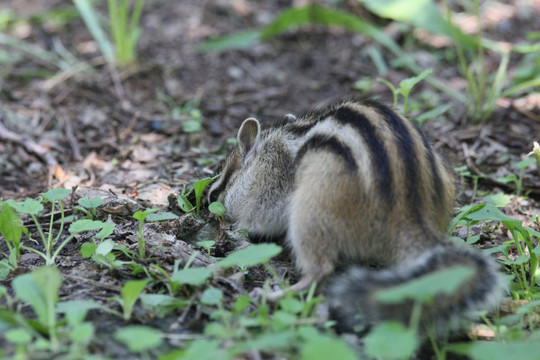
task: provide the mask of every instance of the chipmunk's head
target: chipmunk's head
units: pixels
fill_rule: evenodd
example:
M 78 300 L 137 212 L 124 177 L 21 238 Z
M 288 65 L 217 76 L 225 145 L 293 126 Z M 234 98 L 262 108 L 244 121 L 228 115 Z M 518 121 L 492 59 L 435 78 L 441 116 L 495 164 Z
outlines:
M 253 151 L 260 137 L 261 130 L 259 121 L 254 118 L 247 118 L 242 124 L 237 135 L 237 146 L 229 155 L 226 159 L 219 178 L 212 185 L 208 194 L 209 203 L 216 201 L 222 202 L 225 206 L 227 210 L 227 217 L 234 221 L 237 217 L 235 214 L 235 209 L 248 199 L 253 190 L 254 180 L 257 176 L 256 171 L 258 160 L 249 161 L 254 158 Z

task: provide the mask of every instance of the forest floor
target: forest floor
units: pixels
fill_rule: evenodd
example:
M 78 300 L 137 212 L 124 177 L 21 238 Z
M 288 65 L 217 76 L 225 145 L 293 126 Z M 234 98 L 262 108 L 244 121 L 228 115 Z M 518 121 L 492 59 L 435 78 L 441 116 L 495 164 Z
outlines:
M 116 253 L 116 259 L 126 264 L 105 265 L 81 256 L 81 244 L 92 239 L 89 233 L 74 238 L 58 255 L 55 262 L 63 282 L 58 294 L 60 301 L 89 299 L 121 313 L 121 306 L 110 299 L 119 296 L 124 282 L 147 276 L 153 263 L 171 275 L 178 259 L 181 267 L 190 261 L 195 266 L 206 266 L 238 246 L 231 239 L 220 239 L 218 222 L 213 222 L 209 233 L 194 232 L 207 222 L 189 224 L 176 205 L 176 196 L 190 180 L 212 177 L 243 119 L 254 115 L 266 126 L 290 112 L 298 115 L 341 99 L 373 97 L 392 106 L 392 91 L 377 76 L 395 84 L 416 74 L 394 64 L 400 62 L 386 48 L 364 35 L 351 33 L 337 27 L 303 26 L 239 51 L 201 52 L 196 49 L 203 40 L 265 26 L 291 5 L 286 1 L 198 0 L 147 0 L 140 21 L 142 33 L 137 49 L 138 63 L 125 67 L 110 68 L 102 56 L 98 47 L 70 1 L 54 0 L 4 0 L 0 7 L 2 35 L 20 41 L 8 46 L 3 37 L 0 47 L 0 200 L 32 198 L 53 188 L 76 189 L 63 204 L 67 215 L 76 214 L 77 199 L 98 196 L 104 201 L 94 219 L 113 222 L 116 226 L 111 239 L 136 252 L 138 223 L 131 215 L 146 208 L 165 208 L 182 217 L 173 220 L 145 224 L 146 252 L 152 256 L 143 260 Z M 484 197 L 504 194 L 506 200 L 499 210 L 538 231 L 538 224 L 530 220 L 540 213 L 540 171 L 534 162 L 521 169 L 516 165 L 532 151 L 533 141 L 540 141 L 540 94 L 531 92 L 498 99 L 491 117 L 480 123 L 473 122 L 466 104 L 422 81 L 410 93 L 408 117 L 413 119 L 442 104 L 452 104 L 449 111 L 421 125 L 436 146 L 462 174 L 456 207 L 487 201 Z M 164 347 L 135 356 L 111 336 L 125 322 L 105 311 L 92 311 L 89 316 L 96 329 L 86 353 L 115 358 L 155 358 L 174 348 L 182 348 L 199 335 L 210 320 L 210 311 L 197 302 L 204 288 L 193 287 L 182 291 L 187 303 L 162 318 L 137 303 L 129 324 L 145 324 L 170 335 Z M 439 38 L 376 17 L 352 1 L 341 2 L 340 8 L 374 22 L 422 67 L 433 69 L 432 76 L 457 93 L 466 94 L 467 82 L 459 71 L 451 43 L 438 42 Z M 492 40 L 514 44 L 525 42 L 528 34 L 540 32 L 540 5 L 539 1 L 489 2 L 483 4 L 484 31 Z M 214 275 L 210 282 L 230 299 L 262 284 L 268 275 L 264 265 L 242 271 L 241 281 L 230 274 Z M 474 227 L 469 235 L 481 235 L 478 247 L 491 249 L 510 239 L 503 227 Z M 24 251 L 17 267 L 2 283 L 13 297 L 10 281 L 45 264 L 38 254 Z M 294 281 L 294 270 L 286 255 L 271 261 L 278 273 Z M 507 86 L 523 66 L 523 54 L 510 56 Z M 487 74 L 496 74 L 501 56 L 487 51 L 484 61 Z M 153 281 L 145 288 L 148 293 L 170 292 L 152 273 Z M 218 243 L 208 253 L 195 241 L 218 239 Z M 37 217 L 42 227 L 48 227 L 48 211 Z M 22 219 L 31 233 L 37 229 L 29 216 Z M 0 337 L 0 344 L 12 355 L 15 348 Z M 30 356 L 47 358 L 47 353 L 35 348 Z M 462 19 L 463 27 L 474 26 L 474 18 Z M 386 64 L 383 75 L 374 57 Z M 8 247 L 2 242 L 3 258 L 8 256 Z M 259 358 L 249 352 L 241 358 Z M 31 317 L 28 305 L 21 312 Z M 463 226 L 456 234 L 465 238 Z M 517 181 L 505 181 L 514 174 Z M 273 357 L 263 350 L 263 358 Z

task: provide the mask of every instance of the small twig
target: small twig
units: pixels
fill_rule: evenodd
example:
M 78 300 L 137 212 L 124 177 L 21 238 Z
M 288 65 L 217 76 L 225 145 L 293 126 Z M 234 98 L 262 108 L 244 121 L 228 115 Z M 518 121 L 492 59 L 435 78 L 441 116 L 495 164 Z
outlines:
M 178 341 L 187 340 L 194 340 L 206 338 L 206 336 L 202 334 L 165 334 L 162 336 L 170 340 L 180 340 Z
M 93 67 L 105 64 L 106 62 L 105 57 L 100 57 L 87 62 L 79 62 L 70 67 L 59 72 L 49 79 L 45 80 L 43 84 L 43 88 L 47 91 L 51 90 L 58 85 L 64 82 L 70 78 L 77 74 L 93 68 Z
M 75 161 L 79 161 L 82 159 L 81 156 L 79 144 L 78 140 L 73 133 L 73 129 L 71 119 L 62 113 L 58 113 L 58 116 L 64 126 L 64 132 L 71 148 L 73 153 L 73 158 Z
M 84 282 L 94 287 L 102 288 L 113 291 L 119 293 L 120 291 L 121 290 L 119 286 L 111 285 L 106 284 L 86 278 L 72 275 L 65 274 L 61 274 L 63 278 L 78 282 Z
M 50 151 L 46 148 L 31 139 L 26 138 L 21 135 L 10 130 L 5 127 L 0 123 L 0 140 L 7 141 L 17 144 L 23 147 L 27 152 L 36 156 L 39 160 L 48 165 L 54 166 L 58 163 Z
M 131 109 L 132 107 L 125 95 L 125 92 L 122 85 L 121 80 L 118 73 L 116 67 L 113 65 L 109 65 L 108 68 L 112 79 L 115 92 L 117 97 L 120 101 L 121 108 L 124 109 Z
M 190 298 L 189 302 L 182 313 L 178 318 L 176 322 L 178 324 L 183 324 L 195 300 L 196 296 L 195 294 Z
M 466 163 L 468 168 L 476 174 L 474 175 L 480 175 L 480 176 L 484 175 L 476 166 L 472 160 L 470 154 L 468 147 L 466 143 L 462 143 L 462 147 Z

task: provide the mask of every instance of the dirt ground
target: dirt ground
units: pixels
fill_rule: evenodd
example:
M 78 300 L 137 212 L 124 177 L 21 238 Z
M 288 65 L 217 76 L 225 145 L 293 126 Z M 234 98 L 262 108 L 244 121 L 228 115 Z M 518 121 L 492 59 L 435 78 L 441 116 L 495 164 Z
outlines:
M 378 71 L 366 50 L 373 48 L 390 64 L 393 56 L 371 39 L 336 28 L 313 26 L 302 27 L 246 49 L 211 53 L 197 52 L 196 47 L 202 40 L 245 30 L 261 28 L 290 6 L 290 1 L 198 0 L 147 0 L 141 19 L 142 34 L 138 47 L 138 64 L 115 70 L 106 65 L 95 42 L 80 19 L 73 16 L 65 24 L 52 21 L 46 15 L 49 11 L 72 6 L 69 0 L 4 0 L 0 9 L 12 9 L 18 17 L 31 20 L 12 24 L 7 33 L 40 49 L 51 58 L 0 46 L 2 62 L 0 66 L 0 199 L 18 199 L 35 196 L 52 188 L 76 188 L 79 196 L 99 193 L 113 197 L 124 196 L 140 203 L 141 208 L 167 206 L 169 195 L 178 193 L 187 181 L 212 175 L 224 154 L 218 150 L 236 131 L 243 118 L 255 116 L 268 125 L 287 113 L 301 114 L 339 99 L 374 96 L 391 105 L 392 95 L 386 85 L 375 81 L 368 92 L 356 91 L 352 85 L 358 80 L 373 77 Z M 452 109 L 439 119 L 428 121 L 423 127 L 439 150 L 448 156 L 455 168 L 466 164 L 474 175 L 487 175 L 479 180 L 479 189 L 485 193 L 514 192 L 514 184 L 497 181 L 499 177 L 518 172 L 513 165 L 531 151 L 533 141 L 540 141 L 540 114 L 538 97 L 523 96 L 519 99 L 501 99 L 490 121 L 476 126 L 467 120 L 465 105 L 421 82 L 410 96 L 417 105 L 410 114 L 412 118 L 426 111 L 430 102 L 452 103 Z M 60 296 L 62 300 L 89 298 L 103 302 L 118 292 L 121 285 L 130 275 L 124 271 L 111 271 L 82 259 L 78 252 L 83 238 L 79 238 L 61 253 L 57 263 L 65 279 Z M 424 68 L 430 67 L 441 82 L 464 93 L 466 85 L 455 64 L 438 55 L 449 49 L 435 49 L 426 42 L 413 42 L 393 25 L 366 12 L 355 1 L 344 1 L 340 6 L 380 24 Z M 523 41 L 527 33 L 540 30 L 540 6 L 533 0 L 530 11 L 524 11 L 513 1 L 504 4 L 513 10 L 513 16 L 500 18 L 488 26 L 487 32 L 492 39 L 514 43 Z M 529 198 L 515 197 L 504 210 L 505 214 L 525 220 L 540 212 L 540 173 L 534 165 L 525 169 L 523 186 Z M 151 249 L 169 241 L 179 242 L 160 252 L 163 268 L 171 270 L 175 259 L 187 259 L 192 252 L 190 246 L 176 238 L 178 222 L 154 225 L 155 243 L 148 243 Z M 136 223 L 128 216 L 119 216 L 113 239 L 132 248 L 136 246 Z M 182 130 L 190 109 L 198 109 L 202 115 L 202 131 L 188 134 Z M 201 323 L 178 324 L 176 317 L 157 320 L 154 325 L 162 329 L 201 328 Z M 15 276 L 41 264 L 40 257 L 26 253 Z M 390 66 L 385 78 L 394 84 L 414 74 Z M 116 322 L 102 314 L 96 319 L 102 334 L 108 334 Z M 467 203 L 472 193 L 472 180 L 466 177 L 459 201 Z M 496 73 L 499 57 L 489 52 L 485 61 L 489 73 Z M 124 352 L 104 335 L 100 346 L 110 347 L 107 353 L 119 355 Z M 75 59 L 72 64 L 93 64 L 80 71 L 62 64 L 69 58 Z M 521 58 L 516 55 L 511 58 L 510 74 Z M 206 263 L 207 257 L 197 258 L 199 266 Z

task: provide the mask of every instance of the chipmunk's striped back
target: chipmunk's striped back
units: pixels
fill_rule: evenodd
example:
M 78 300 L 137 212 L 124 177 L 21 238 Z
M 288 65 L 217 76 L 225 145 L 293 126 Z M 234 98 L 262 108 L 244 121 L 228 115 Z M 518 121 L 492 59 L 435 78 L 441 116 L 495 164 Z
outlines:
M 220 199 L 226 207 L 226 218 L 238 228 L 246 229 L 252 238 L 272 238 L 285 236 L 293 251 L 303 278 L 291 289 L 305 289 L 314 281 L 322 281 L 341 264 L 358 264 L 375 263 L 389 267 L 398 266 L 413 278 L 429 271 L 423 264 L 441 263 L 440 268 L 448 267 L 453 262 L 441 262 L 451 245 L 444 234 L 449 222 L 454 196 L 453 176 L 421 131 L 408 120 L 381 104 L 371 101 L 349 101 L 297 118 L 289 114 L 272 126 L 261 131 L 259 122 L 252 118 L 245 120 L 238 133 L 238 148 L 227 158 L 222 175 L 212 187 L 209 196 L 211 200 Z M 360 278 L 357 273 L 333 284 L 332 292 L 341 294 L 351 286 L 349 280 Z M 476 252 L 463 251 L 481 271 L 485 259 Z M 482 291 L 481 295 L 487 296 L 500 290 L 499 278 L 490 270 L 494 283 L 491 292 Z M 382 279 L 370 275 L 369 280 L 378 279 L 382 285 L 396 282 L 386 273 Z M 475 295 L 479 306 L 487 303 L 482 297 Z M 468 301 L 462 308 L 474 308 Z M 417 257 L 422 258 L 422 264 L 415 262 Z M 422 268 L 423 272 L 409 270 Z M 348 284 L 345 290 L 339 284 Z M 348 316 L 349 309 L 343 311 Z

